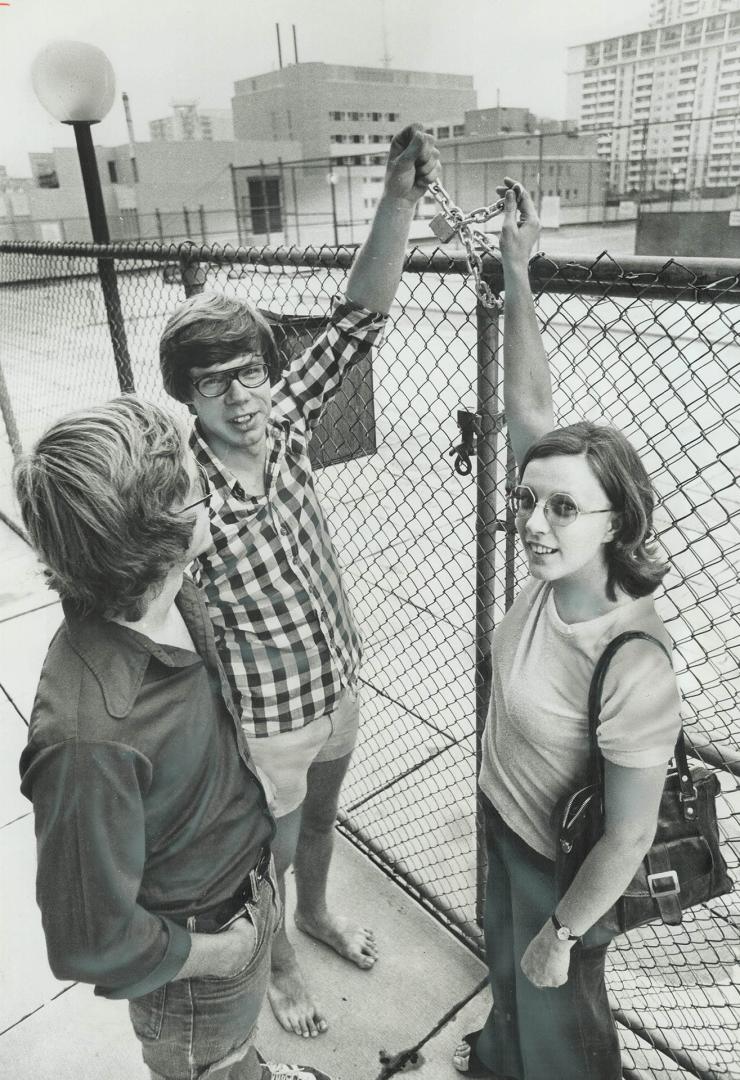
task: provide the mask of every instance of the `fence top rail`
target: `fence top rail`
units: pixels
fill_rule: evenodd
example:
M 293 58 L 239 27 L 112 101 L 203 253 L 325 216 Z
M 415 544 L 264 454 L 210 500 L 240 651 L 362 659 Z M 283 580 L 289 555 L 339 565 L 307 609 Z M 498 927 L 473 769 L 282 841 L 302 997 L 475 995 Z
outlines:
M 740 296 L 740 259 L 715 259 L 663 256 L 614 256 L 605 251 L 598 254 L 559 256 L 540 252 L 530 261 L 530 275 L 534 289 L 547 292 L 599 295 L 607 289 L 610 296 L 678 296 L 684 299 L 737 301 Z M 163 262 L 231 264 L 339 269 L 348 269 L 354 261 L 357 246 L 284 247 L 235 247 L 217 244 L 120 242 L 105 244 L 78 242 L 4 241 L 0 243 L 0 254 Z M 410 273 L 467 276 L 468 266 L 464 255 L 436 248 L 430 252 L 415 247 L 407 254 L 404 269 Z M 503 291 L 503 274 L 501 262 L 487 255 L 483 260 L 485 276 L 495 292 Z

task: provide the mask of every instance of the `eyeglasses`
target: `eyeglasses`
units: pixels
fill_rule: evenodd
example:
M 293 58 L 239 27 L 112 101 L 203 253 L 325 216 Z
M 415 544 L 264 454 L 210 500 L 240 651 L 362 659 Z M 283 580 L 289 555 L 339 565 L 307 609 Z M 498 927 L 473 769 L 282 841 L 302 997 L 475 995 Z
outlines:
M 594 510 L 582 510 L 570 495 L 563 493 L 553 493 L 546 500 L 543 507 L 544 516 L 550 525 L 560 527 L 571 525 L 581 515 L 606 513 L 611 511 L 611 507 Z M 514 513 L 517 517 L 526 519 L 531 516 L 539 500 L 533 491 L 527 485 L 518 485 L 509 493 Z
M 264 361 L 251 361 L 246 364 L 234 369 L 205 375 L 192 380 L 192 385 L 204 398 L 216 398 L 222 396 L 228 391 L 234 380 L 238 381 L 241 385 L 247 388 L 255 388 L 263 385 L 269 377 L 269 367 Z
M 201 492 L 201 497 L 182 507 L 177 512 L 184 513 L 204 503 L 209 503 L 211 496 L 210 486 L 207 473 L 201 464 L 197 462 L 198 476 L 198 481 Z

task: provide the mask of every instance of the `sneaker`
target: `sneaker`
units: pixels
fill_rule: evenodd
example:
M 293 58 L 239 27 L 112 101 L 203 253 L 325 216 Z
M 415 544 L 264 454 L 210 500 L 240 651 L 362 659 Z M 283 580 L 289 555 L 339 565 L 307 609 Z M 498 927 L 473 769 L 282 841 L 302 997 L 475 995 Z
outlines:
M 327 1074 L 311 1066 L 299 1065 L 291 1065 L 261 1060 L 262 1072 L 260 1080 L 332 1080 Z

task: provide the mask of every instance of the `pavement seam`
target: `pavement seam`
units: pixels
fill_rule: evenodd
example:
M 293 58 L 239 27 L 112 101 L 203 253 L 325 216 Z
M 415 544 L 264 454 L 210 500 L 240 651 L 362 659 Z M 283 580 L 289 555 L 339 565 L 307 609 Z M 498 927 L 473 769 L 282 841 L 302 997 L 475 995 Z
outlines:
M 465 1005 L 466 1005 L 488 985 L 488 976 L 486 976 L 468 994 L 453 1005 L 424 1037 L 413 1046 L 394 1055 L 387 1055 L 385 1051 L 381 1051 L 381 1058 L 382 1068 L 376 1080 L 389 1080 L 400 1072 L 405 1070 L 407 1065 L 415 1065 L 419 1051 L 449 1023 Z
M 30 725 L 19 708 L 2 683 L 0 683 L 0 689 L 14 710 L 18 715 L 26 727 Z
M 3 829 L 8 827 L 19 821 L 31 816 L 33 812 L 30 809 L 27 813 L 19 815 L 15 818 L 10 821 L 6 822 L 0 827 L 0 832 Z
M 0 1032 L 0 1037 L 12 1030 L 21 1024 L 26 1020 L 40 1011 L 52 1002 L 56 1000 L 79 984 L 77 982 L 73 982 L 64 987 L 50 998 L 48 1002 L 43 1002 L 34 1009 L 30 1011 Z
M 11 615 L 0 618 L 0 624 L 10 621 L 14 619 L 21 618 L 29 614 L 57 605 L 59 601 L 58 597 L 53 598 L 48 601 L 35 607 L 23 610 Z

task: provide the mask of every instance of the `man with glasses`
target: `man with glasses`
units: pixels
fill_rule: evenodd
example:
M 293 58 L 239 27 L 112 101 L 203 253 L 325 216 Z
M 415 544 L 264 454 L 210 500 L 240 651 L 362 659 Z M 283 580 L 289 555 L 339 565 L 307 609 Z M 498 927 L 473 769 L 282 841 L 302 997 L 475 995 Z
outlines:
M 268 984 L 271 940 L 279 905 L 269 849 L 275 828 L 264 790 L 245 747 L 239 719 L 219 660 L 204 600 L 184 571 L 210 543 L 208 479 L 187 448 L 186 435 L 164 410 L 129 396 L 58 420 L 16 468 L 15 485 L 24 524 L 64 608 L 64 618 L 45 659 L 21 763 L 22 791 L 33 803 L 37 844 L 37 892 L 51 969 L 60 980 L 94 983 L 100 997 L 129 1001 L 130 1018 L 153 1080 L 329 1080 L 316 1069 L 265 1063 L 250 1043 Z
M 199 558 L 199 572 L 215 629 L 218 648 L 234 692 L 252 759 L 274 787 L 273 811 L 279 822 L 274 849 L 281 891 L 286 870 L 295 857 L 296 925 L 363 969 L 370 969 L 378 956 L 373 933 L 327 910 L 326 889 L 339 794 L 357 736 L 359 714 L 357 694 L 361 644 L 324 516 L 314 486 L 308 450 L 310 435 L 347 370 L 378 342 L 399 282 L 409 230 L 416 204 L 439 171 L 438 153 L 431 138 L 416 124 L 398 134 L 391 143 L 383 193 L 368 237 L 353 263 L 344 299 L 335 301 L 328 330 L 286 371 L 281 373 L 275 343 L 265 320 L 246 303 L 210 293 L 192 297 L 169 319 L 159 346 L 164 387 L 196 415 L 192 445 L 212 484 L 211 547 Z M 273 944 L 270 1002 L 283 1028 L 303 1036 L 317 1036 L 328 1024 L 305 982 L 283 926 Z

